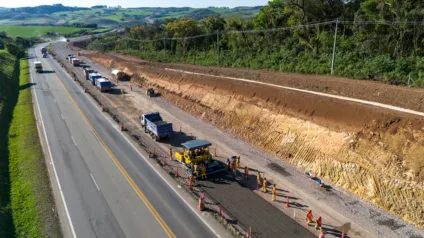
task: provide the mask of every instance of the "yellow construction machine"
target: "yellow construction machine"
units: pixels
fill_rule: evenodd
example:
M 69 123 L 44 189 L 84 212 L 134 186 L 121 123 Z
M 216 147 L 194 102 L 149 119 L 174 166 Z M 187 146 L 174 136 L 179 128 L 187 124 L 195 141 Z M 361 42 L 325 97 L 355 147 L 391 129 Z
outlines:
M 226 169 L 225 165 L 221 162 L 213 159 L 213 157 L 208 148 L 213 144 L 206 140 L 192 140 L 186 142 L 182 144 L 184 150 L 182 153 L 178 152 L 175 152 L 175 158 L 182 164 L 187 168 L 188 172 L 193 174 L 196 176 L 200 175 L 198 170 L 202 169 L 202 167 L 206 168 L 206 174 L 208 175 L 220 172 Z

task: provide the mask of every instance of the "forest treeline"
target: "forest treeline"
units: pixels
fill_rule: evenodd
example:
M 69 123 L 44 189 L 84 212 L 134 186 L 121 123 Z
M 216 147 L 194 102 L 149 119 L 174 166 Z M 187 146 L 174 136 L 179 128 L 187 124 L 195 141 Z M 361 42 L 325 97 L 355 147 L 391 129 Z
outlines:
M 413 0 L 273 0 L 263 7 L 255 18 L 244 20 L 240 17 L 225 19 L 218 15 L 213 15 L 199 22 L 190 18 L 168 19 L 162 24 L 141 25 L 127 28 L 125 35 L 110 35 L 100 38 L 93 38 L 88 46 L 91 49 L 107 51 L 119 51 L 139 56 L 146 59 L 168 62 L 175 62 L 205 65 L 217 65 L 229 67 L 239 67 L 311 74 L 330 74 L 336 26 L 337 26 L 334 74 L 351 78 L 383 81 L 391 84 L 424 87 L 424 1 Z

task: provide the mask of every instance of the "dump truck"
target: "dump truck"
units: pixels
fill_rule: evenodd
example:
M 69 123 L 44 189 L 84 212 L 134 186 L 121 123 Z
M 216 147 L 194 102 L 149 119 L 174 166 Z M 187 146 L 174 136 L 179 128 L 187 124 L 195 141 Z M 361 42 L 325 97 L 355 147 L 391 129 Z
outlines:
M 71 58 L 71 59 L 70 63 L 74 66 L 79 66 L 80 64 L 80 59 L 78 58 Z
M 74 66 L 79 66 L 81 62 L 79 58 L 78 58 L 74 55 L 73 54 L 69 54 L 68 56 L 67 54 L 66 60 L 71 64 Z
M 202 174 L 203 167 L 206 171 L 206 175 L 215 174 L 226 170 L 226 166 L 221 162 L 217 160 L 214 160 L 209 148 L 213 144 L 206 140 L 192 140 L 181 144 L 184 150 L 183 152 L 175 152 L 175 156 L 176 160 L 186 168 L 188 173 L 193 174 L 196 178 Z
M 96 80 L 103 77 L 102 76 L 102 75 L 98 73 L 90 73 L 89 76 L 89 80 L 91 81 L 92 85 L 96 85 Z
M 89 68 L 85 68 L 84 66 L 83 71 L 84 75 L 87 81 L 88 79 L 89 81 L 89 76 L 90 74 L 95 72 L 93 69 L 88 67 Z
M 142 127 L 144 128 L 145 133 L 147 133 L 151 135 L 151 137 L 157 141 L 161 139 L 170 137 L 173 133 L 173 127 L 172 123 L 167 122 L 162 119 L 159 112 L 154 112 L 156 113 L 143 114 L 140 118 Z
M 97 89 L 101 91 L 102 92 L 104 92 L 110 90 L 112 86 L 111 82 L 109 80 L 105 78 L 99 78 L 94 81 L 96 81 L 95 85 L 96 84 Z
M 40 61 L 36 61 L 35 63 L 34 61 L 34 66 L 36 73 L 42 73 L 43 71 L 42 63 Z

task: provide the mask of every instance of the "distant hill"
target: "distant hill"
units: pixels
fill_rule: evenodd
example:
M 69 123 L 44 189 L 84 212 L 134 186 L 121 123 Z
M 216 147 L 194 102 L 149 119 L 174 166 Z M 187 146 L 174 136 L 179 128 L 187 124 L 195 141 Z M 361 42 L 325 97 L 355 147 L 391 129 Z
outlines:
M 27 7 L 15 8 L 11 8 L 12 13 L 13 12 L 21 13 L 40 14 L 50 14 L 58 12 L 69 11 L 89 10 L 88 9 L 90 8 L 74 7 L 70 7 L 64 6 L 61 4 L 55 4 L 51 5 L 43 5 L 35 7 Z
M 166 8 L 153 7 L 129 8 L 113 8 L 101 5 L 95 6 L 89 8 L 64 6 L 61 4 L 55 4 L 53 5 L 45 5 L 34 7 L 10 8 L 0 8 L 0 25 L 27 25 L 34 24 L 57 25 L 71 25 L 75 23 L 94 23 L 99 25 L 108 27 L 117 25 L 121 26 L 141 24 L 150 24 L 155 21 L 163 21 L 167 18 L 177 18 L 188 17 L 200 20 L 214 14 L 220 14 L 225 18 L 229 18 L 235 16 L 239 16 L 243 18 L 251 18 L 257 15 L 262 6 L 253 7 L 219 8 L 215 7 L 203 8 L 192 8 L 186 7 L 178 8 L 174 7 Z

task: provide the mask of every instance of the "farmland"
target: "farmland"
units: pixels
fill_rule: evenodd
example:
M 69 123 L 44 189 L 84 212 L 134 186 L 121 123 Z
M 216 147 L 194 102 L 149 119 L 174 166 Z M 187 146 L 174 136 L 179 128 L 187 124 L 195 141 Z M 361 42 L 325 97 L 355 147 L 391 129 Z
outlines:
M 64 34 L 69 34 L 77 32 L 86 29 L 84 28 L 71 27 L 57 26 L 0 26 L 0 32 L 4 31 L 5 32 L 6 32 L 8 36 L 13 37 L 38 37 L 42 35 L 44 35 L 48 32 L 56 32 L 63 35 Z
M 200 20 L 214 14 L 219 14 L 225 18 L 230 18 L 236 16 L 246 19 L 252 18 L 258 14 L 261 7 L 256 7 L 216 8 L 218 7 L 200 8 L 192 8 L 186 7 L 178 8 L 174 7 L 164 8 L 102 8 L 69 8 L 62 7 L 51 13 L 35 14 L 27 11 L 17 12 L 4 12 L 3 16 L 0 16 L 0 25 L 40 24 L 41 25 L 70 25 L 75 23 L 96 24 L 100 26 L 133 25 L 146 23 L 148 18 L 161 22 L 168 18 L 174 18 L 189 17 Z M 42 8 L 41 6 L 36 8 Z M 70 29 L 65 29 L 70 31 Z

